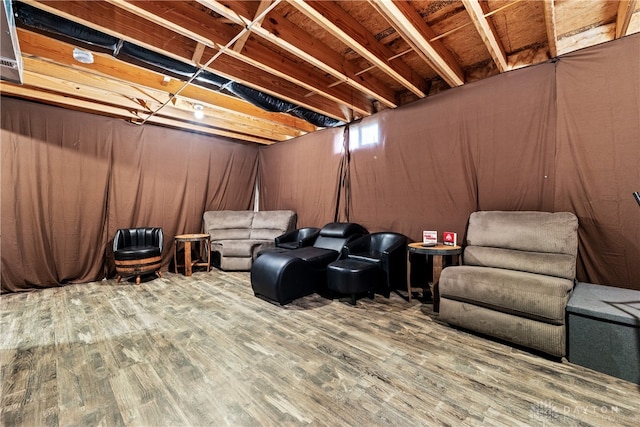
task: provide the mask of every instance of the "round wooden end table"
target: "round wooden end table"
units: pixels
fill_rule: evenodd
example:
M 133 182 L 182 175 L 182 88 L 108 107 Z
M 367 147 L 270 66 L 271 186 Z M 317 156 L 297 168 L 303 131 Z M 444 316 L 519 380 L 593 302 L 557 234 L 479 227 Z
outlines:
M 434 312 L 439 312 L 439 295 L 438 284 L 442 269 L 451 264 L 447 264 L 447 259 L 455 258 L 455 261 L 459 266 L 461 262 L 462 247 L 457 245 L 453 246 L 439 243 L 433 246 L 426 246 L 421 242 L 415 242 L 408 245 L 408 249 L 410 253 L 422 254 L 432 258 L 433 270 L 432 283 L 431 281 L 433 300 L 433 308 Z M 421 289 L 424 293 L 427 286 L 430 286 L 425 279 L 423 288 L 412 288 L 410 279 L 407 279 L 407 286 L 409 303 L 412 298 L 412 291 L 415 289 Z
M 183 234 L 174 236 L 174 270 L 176 274 L 178 271 L 178 267 L 184 267 L 185 276 L 191 276 L 194 267 L 206 267 L 206 272 L 210 271 L 210 234 Z M 184 264 L 178 264 L 177 256 L 180 244 L 184 247 Z M 197 258 L 193 258 L 192 253 L 192 243 L 199 243 L 198 254 Z

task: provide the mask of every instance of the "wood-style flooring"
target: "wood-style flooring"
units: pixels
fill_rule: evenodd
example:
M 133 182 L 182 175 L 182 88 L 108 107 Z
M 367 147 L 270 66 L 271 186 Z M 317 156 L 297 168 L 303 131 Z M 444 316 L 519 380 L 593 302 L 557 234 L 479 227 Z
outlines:
M 6 426 L 434 426 L 555 426 L 560 425 L 637 426 L 640 421 L 640 386 L 562 361 L 555 361 L 447 326 L 432 313 L 432 306 L 414 299 L 410 304 L 398 295 L 360 299 L 354 308 L 346 299 L 328 300 L 314 294 L 281 308 L 253 296 L 248 273 L 198 272 L 191 277 L 168 273 L 139 285 L 111 280 L 26 293 L 3 295 L 0 300 L 1 425 Z

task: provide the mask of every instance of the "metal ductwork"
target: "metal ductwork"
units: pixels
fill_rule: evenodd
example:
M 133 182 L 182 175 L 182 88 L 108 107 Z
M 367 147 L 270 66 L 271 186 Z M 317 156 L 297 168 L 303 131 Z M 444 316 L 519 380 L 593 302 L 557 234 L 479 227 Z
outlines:
M 15 23 L 13 14 L 12 3 L 8 0 L 2 0 L 2 7 L 0 19 L 0 27 L 1 31 L 0 44 L 0 79 L 17 83 L 22 84 L 23 80 L 23 63 L 16 31 Z

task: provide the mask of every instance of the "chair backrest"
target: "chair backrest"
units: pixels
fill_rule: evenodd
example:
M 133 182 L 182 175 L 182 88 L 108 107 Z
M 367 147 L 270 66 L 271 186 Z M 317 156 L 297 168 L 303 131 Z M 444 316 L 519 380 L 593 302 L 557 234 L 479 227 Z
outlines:
M 379 232 L 370 234 L 370 247 L 372 251 L 383 252 L 388 249 L 399 245 L 403 247 L 401 248 L 406 251 L 407 237 L 399 233 L 391 232 Z
M 319 235 L 320 229 L 315 227 L 304 227 L 306 228 L 301 228 L 297 230 L 297 240 L 300 241 L 307 239 L 315 235 L 315 236 Z
M 270 240 L 286 232 L 294 229 L 297 221 L 297 214 L 291 210 L 269 211 L 235 211 L 223 210 L 221 211 L 207 211 L 203 213 L 204 232 L 210 235 L 212 241 L 223 240 L 253 239 L 260 240 Z
M 484 211 L 471 213 L 467 235 L 467 246 L 464 252 L 464 264 L 469 265 L 493 267 L 542 274 L 570 279 L 575 278 L 578 238 L 577 234 L 578 220 L 574 214 L 567 212 L 550 213 L 546 212 L 522 211 L 511 212 L 499 211 Z
M 288 232 L 276 237 L 274 246 L 287 249 L 293 249 L 312 245 L 319 234 L 320 229 L 315 227 L 305 227 Z
M 273 211 L 261 211 L 255 212 L 251 226 L 250 239 L 259 239 L 271 240 L 282 234 L 295 228 L 297 221 L 297 214 L 290 210 L 277 210 Z
M 360 225 L 355 223 L 342 223 L 334 222 L 326 225 L 321 229 L 318 237 L 313 245 L 314 247 L 334 250 L 340 252 L 345 244 L 352 240 L 368 233 L 366 229 Z
M 207 211 L 203 214 L 204 228 L 204 233 L 210 234 L 211 241 L 233 239 L 250 239 L 251 229 L 254 216 L 254 211 L 235 211 L 223 210 L 221 211 Z
M 163 246 L 163 232 L 162 228 L 156 227 L 143 227 L 139 228 L 118 229 L 115 235 L 113 245 L 113 252 L 123 248 L 149 246 L 158 247 L 162 252 Z

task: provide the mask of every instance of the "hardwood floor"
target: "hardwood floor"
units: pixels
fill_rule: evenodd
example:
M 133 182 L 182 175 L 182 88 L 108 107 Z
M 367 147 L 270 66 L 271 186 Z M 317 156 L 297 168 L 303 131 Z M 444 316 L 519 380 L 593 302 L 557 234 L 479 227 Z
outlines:
M 1 316 L 0 361 L 2 368 L 1 424 L 5 426 L 226 426 L 282 425 L 349 426 L 388 425 L 392 426 L 443 425 L 464 426 L 593 425 L 636 426 L 640 417 L 640 386 L 567 363 L 552 360 L 452 328 L 438 321 L 429 305 L 392 295 L 389 300 L 377 295 L 375 300 L 361 299 L 354 308 L 346 299 L 330 301 L 314 294 L 282 308 L 252 296 L 248 273 L 197 272 L 190 278 L 170 273 L 138 285 L 112 280 L 21 294 L 3 295 L 0 300 Z

